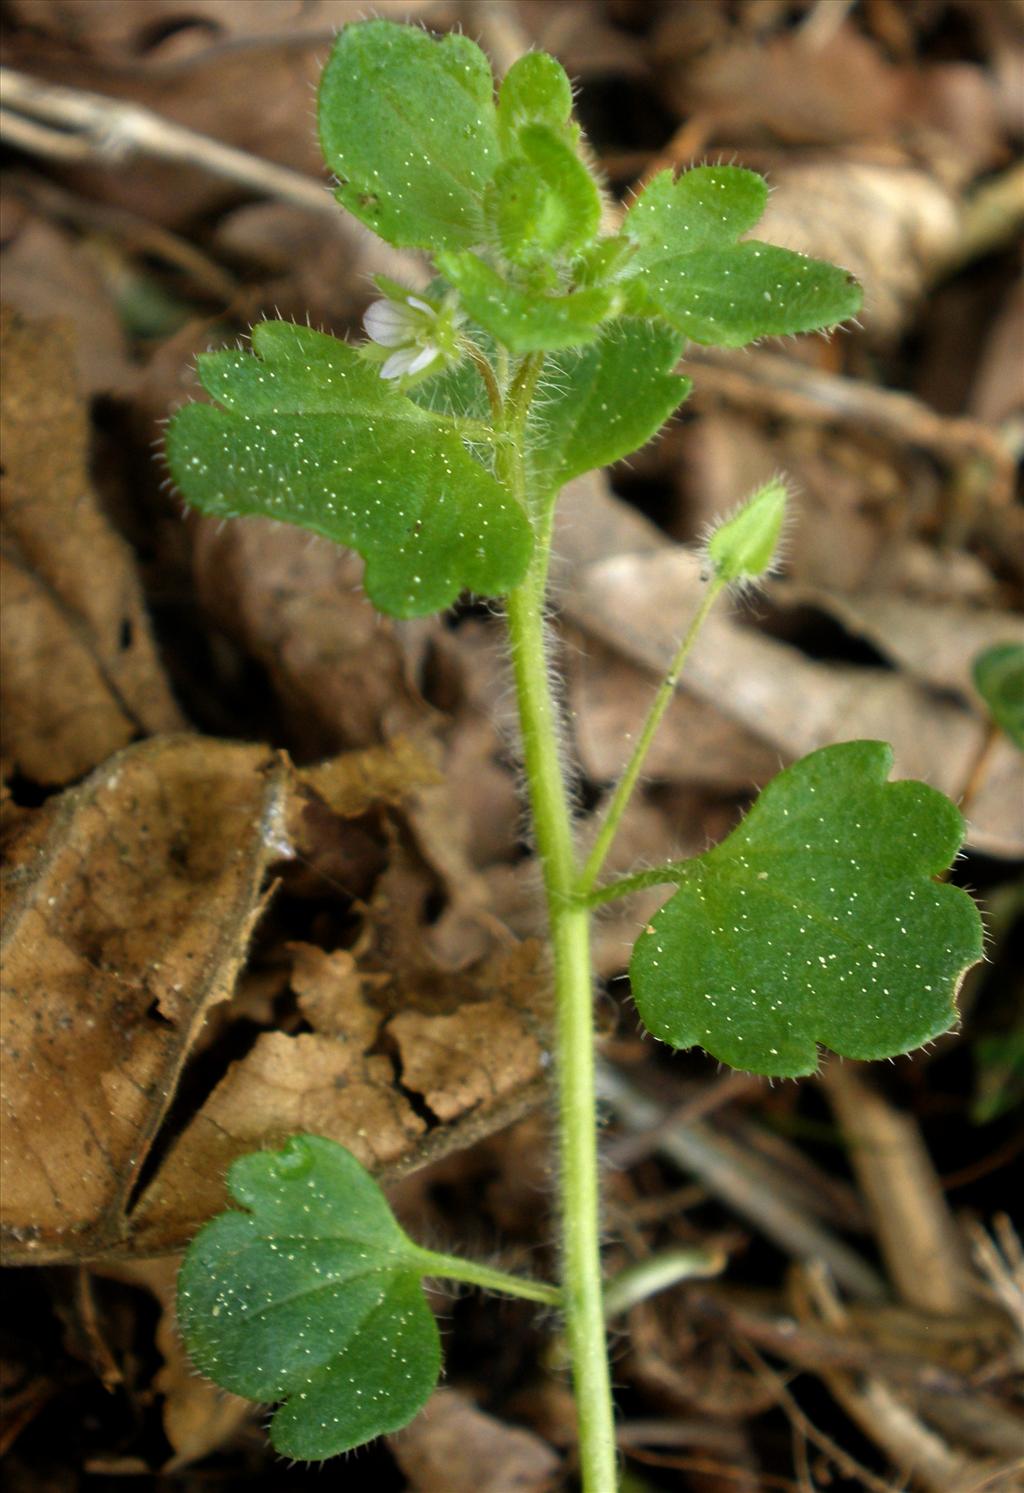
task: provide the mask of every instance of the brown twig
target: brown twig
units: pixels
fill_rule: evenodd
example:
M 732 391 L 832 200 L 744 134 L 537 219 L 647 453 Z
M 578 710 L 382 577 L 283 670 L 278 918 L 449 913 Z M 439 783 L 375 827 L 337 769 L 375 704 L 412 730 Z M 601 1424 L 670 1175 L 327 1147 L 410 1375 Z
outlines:
M 0 139 L 31 154 L 64 161 L 93 161 L 117 167 L 141 155 L 187 164 L 234 182 L 258 195 L 289 202 L 343 222 L 326 184 L 187 128 L 135 103 L 47 82 L 3 66 L 0 70 Z

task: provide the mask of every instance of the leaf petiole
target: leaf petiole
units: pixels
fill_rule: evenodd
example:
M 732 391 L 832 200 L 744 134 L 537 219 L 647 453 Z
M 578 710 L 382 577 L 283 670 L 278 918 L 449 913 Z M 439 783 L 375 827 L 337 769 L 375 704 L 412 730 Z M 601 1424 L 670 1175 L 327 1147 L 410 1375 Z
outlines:
M 592 905 L 611 899 L 603 895 L 593 902 L 589 898 L 612 845 L 620 823 L 631 798 L 653 739 L 672 698 L 681 673 L 712 607 L 727 583 L 719 576 L 715 576 L 710 582 L 704 598 L 680 643 L 653 701 L 633 752 L 614 792 L 589 855 L 577 882 L 576 892 Z M 653 884 L 641 879 L 640 885 Z M 612 895 L 627 895 L 623 890 Z
M 455 1280 L 555 1308 L 561 1307 L 562 1296 L 558 1286 L 508 1273 L 461 1257 L 420 1249 L 418 1255 L 424 1275 L 432 1278 Z

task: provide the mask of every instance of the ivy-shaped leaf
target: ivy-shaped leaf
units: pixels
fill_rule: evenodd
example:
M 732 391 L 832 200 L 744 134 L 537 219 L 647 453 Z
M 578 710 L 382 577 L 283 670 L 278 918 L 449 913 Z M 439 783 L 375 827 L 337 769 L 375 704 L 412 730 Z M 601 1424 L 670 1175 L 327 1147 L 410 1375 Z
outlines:
M 449 605 L 464 587 L 490 597 L 502 594 L 522 580 L 533 542 L 529 522 L 519 505 L 467 449 L 452 423 L 414 403 L 384 379 L 347 344 L 324 334 L 283 322 L 263 322 L 253 330 L 253 353 L 222 351 L 199 357 L 199 374 L 204 387 L 221 405 L 188 404 L 172 418 L 166 442 L 172 476 L 188 502 L 205 513 L 224 516 L 259 515 L 298 525 L 360 551 L 366 562 L 365 587 L 377 608 L 399 617 L 421 616 Z
M 917 781 L 886 782 L 893 754 L 884 743 L 861 741 L 824 748 L 786 769 L 766 787 L 740 826 L 708 853 L 670 869 L 679 888 L 637 940 L 630 969 L 634 998 L 646 1028 L 678 1049 L 698 1045 L 733 1067 L 779 1077 L 814 1072 L 820 1043 L 850 1058 L 873 1059 L 904 1053 L 946 1031 L 955 1019 L 955 995 L 963 975 L 983 954 L 979 912 L 965 892 L 932 879 L 949 866 L 961 845 L 964 821 L 945 796 Z
M 974 683 L 995 721 L 1006 733 L 1018 748 L 1024 751 L 1024 646 L 1018 643 L 1008 642 L 990 647 L 976 658 L 973 668 Z
M 531 431 L 531 462 L 538 485 L 556 491 L 574 476 L 625 457 L 649 441 L 689 393 L 692 382 L 671 372 L 681 355 L 684 338 L 665 324 L 625 318 L 607 324 L 599 341 L 577 353 L 569 353 L 553 361 Z
M 338 36 L 320 82 L 318 115 L 321 145 L 326 162 L 340 180 L 336 196 L 351 213 L 393 245 L 431 249 L 470 247 L 483 239 L 482 194 L 500 160 L 492 70 L 485 54 L 467 37 L 454 32 L 439 39 L 418 28 L 378 19 L 347 25 Z
M 229 1191 L 242 1209 L 221 1213 L 199 1232 L 186 1254 L 179 1277 L 178 1316 L 188 1351 L 200 1370 L 232 1393 L 264 1403 L 284 1402 L 273 1416 L 269 1432 L 275 1449 L 284 1456 L 313 1461 L 333 1456 L 405 1425 L 429 1398 L 441 1370 L 438 1326 L 423 1294 L 424 1254 L 401 1230 L 376 1182 L 344 1148 L 324 1138 L 297 1135 L 281 1151 L 250 1154 L 237 1160 L 229 1171 Z
M 627 214 L 622 231 L 637 247 L 626 268 L 639 310 L 646 303 L 696 342 L 725 346 L 744 346 L 760 337 L 804 332 L 834 325 L 857 313 L 862 299 L 856 280 L 839 267 L 757 241 L 735 241 L 761 218 L 768 190 L 762 178 L 739 167 L 697 167 L 673 180 L 671 171 L 659 173 Z

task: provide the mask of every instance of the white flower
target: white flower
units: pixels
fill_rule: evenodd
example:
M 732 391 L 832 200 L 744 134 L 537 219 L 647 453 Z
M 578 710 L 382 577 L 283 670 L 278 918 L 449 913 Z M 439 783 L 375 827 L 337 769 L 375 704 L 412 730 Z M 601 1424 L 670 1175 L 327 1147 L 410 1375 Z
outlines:
M 364 316 L 364 327 L 369 337 L 380 346 L 393 350 L 380 366 L 380 377 L 390 380 L 422 373 L 440 358 L 450 359 L 456 355 L 457 329 L 464 318 L 452 308 L 445 306 L 440 310 L 416 295 L 408 294 L 403 300 L 383 299 L 372 302 Z

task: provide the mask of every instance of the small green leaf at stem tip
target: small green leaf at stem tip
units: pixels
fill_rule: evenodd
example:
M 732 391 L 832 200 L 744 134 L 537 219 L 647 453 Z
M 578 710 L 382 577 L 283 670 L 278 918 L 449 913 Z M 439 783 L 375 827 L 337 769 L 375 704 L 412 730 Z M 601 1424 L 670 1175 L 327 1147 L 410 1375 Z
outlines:
M 717 577 L 729 584 L 762 578 L 770 571 L 775 559 L 786 511 L 787 491 L 783 481 L 776 477 L 756 491 L 731 518 L 725 520 L 714 529 L 707 542 L 707 552 Z
M 964 973 L 983 956 L 982 926 L 976 906 L 964 891 L 934 879 L 951 864 L 963 839 L 964 823 L 956 807 L 934 789 L 915 781 L 886 782 L 893 751 L 883 743 L 859 740 L 821 749 L 786 769 L 765 788 L 740 826 L 710 852 L 672 868 L 677 889 L 636 941 L 630 969 L 634 1000 L 649 1032 L 679 1049 L 698 1045 L 732 1067 L 779 1078 L 812 1073 L 817 1067 L 819 1043 L 849 1058 L 876 1059 L 908 1052 L 948 1030 L 955 1018 L 955 997 Z
M 1018 748 L 1024 751 L 1024 645 L 1007 641 L 987 649 L 974 660 L 973 673 L 975 686 L 985 702 L 994 720 L 1006 733 Z
M 198 1368 L 226 1390 L 258 1402 L 281 1403 L 270 1423 L 271 1442 L 281 1455 L 308 1461 L 329 1458 L 408 1424 L 436 1386 L 441 1362 L 438 1329 L 422 1290 L 423 1255 L 399 1227 L 378 1185 L 349 1152 L 331 1140 L 300 1134 L 281 1149 L 242 1156 L 229 1170 L 228 1188 L 241 1209 L 222 1213 L 201 1229 L 184 1257 L 178 1284 L 178 1318 L 188 1351 Z
M 599 335 L 601 324 L 616 312 L 619 296 L 613 287 L 594 286 L 569 294 L 550 294 L 515 287 L 475 253 L 445 253 L 437 255 L 438 265 L 445 277 L 455 286 L 468 313 L 489 334 L 515 354 L 571 348 L 586 345 Z
M 503 595 L 523 578 L 532 548 L 532 526 L 519 504 L 467 448 L 449 420 L 412 402 L 351 346 L 332 337 L 284 322 L 263 322 L 253 330 L 253 353 L 223 350 L 199 358 L 200 381 L 219 406 L 191 403 L 173 415 L 166 440 L 171 474 L 187 502 L 204 513 L 222 517 L 261 516 L 296 525 L 357 550 L 366 560 L 365 585 L 370 598 L 381 611 L 400 617 L 422 616 L 450 605 L 464 588 L 489 597 Z
M 572 87 L 566 72 L 555 58 L 543 52 L 528 52 L 517 59 L 508 70 L 500 86 L 497 109 L 499 135 L 504 149 L 510 154 L 516 153 L 518 130 L 530 122 L 544 124 L 557 131 L 564 131 L 572 112 Z

